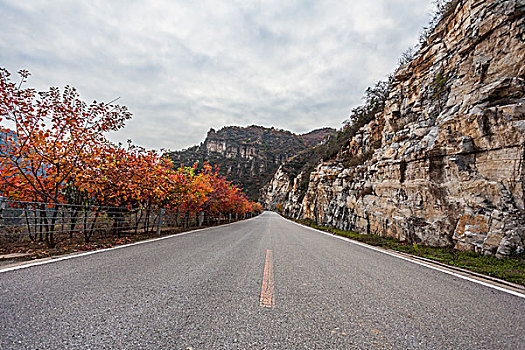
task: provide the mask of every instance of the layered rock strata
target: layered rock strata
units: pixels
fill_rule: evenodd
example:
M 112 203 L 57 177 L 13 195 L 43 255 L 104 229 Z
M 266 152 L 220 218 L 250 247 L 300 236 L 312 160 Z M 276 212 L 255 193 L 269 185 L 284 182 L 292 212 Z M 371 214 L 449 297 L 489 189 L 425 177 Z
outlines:
M 321 162 L 310 176 L 308 190 L 301 195 L 296 181 L 279 170 L 264 190 L 263 200 L 269 209 L 279 205 L 285 213 L 297 218 L 308 218 L 321 224 L 435 246 L 452 246 L 461 250 L 473 250 L 500 257 L 523 253 L 525 241 L 525 0 L 462 0 L 455 2 L 412 61 L 397 70 L 385 109 L 369 124 L 359 130 L 333 160 Z

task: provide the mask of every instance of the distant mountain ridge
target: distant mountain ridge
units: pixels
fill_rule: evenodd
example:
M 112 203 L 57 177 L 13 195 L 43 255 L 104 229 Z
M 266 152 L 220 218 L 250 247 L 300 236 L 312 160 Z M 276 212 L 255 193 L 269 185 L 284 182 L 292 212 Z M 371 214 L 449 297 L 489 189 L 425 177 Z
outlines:
M 206 161 L 213 165 L 219 165 L 221 174 L 234 183 L 243 187 L 248 197 L 253 200 L 258 200 L 260 190 L 271 178 L 280 165 L 298 153 L 313 147 L 325 141 L 331 136 L 335 134 L 335 130 L 330 128 L 317 129 L 307 133 L 298 135 L 286 130 L 253 125 L 247 127 L 229 126 L 216 130 L 210 129 L 205 140 L 201 144 L 180 151 L 176 151 L 169 154 L 176 167 L 183 164 L 188 166 L 197 163 L 201 165 Z

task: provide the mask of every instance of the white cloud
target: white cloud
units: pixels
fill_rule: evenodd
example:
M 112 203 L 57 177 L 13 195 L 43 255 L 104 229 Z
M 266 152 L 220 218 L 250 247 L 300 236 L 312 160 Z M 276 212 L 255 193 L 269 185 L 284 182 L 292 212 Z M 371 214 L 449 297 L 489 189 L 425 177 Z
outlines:
M 85 99 L 109 101 L 120 95 L 119 102 L 128 106 L 134 117 L 123 130 L 109 137 L 116 141 L 124 141 L 130 137 L 135 143 L 151 148 L 167 148 L 176 149 L 200 143 L 210 127 L 219 128 L 225 125 L 241 125 L 260 124 L 304 132 L 322 126 L 339 127 L 352 108 L 358 104 L 365 88 L 392 71 L 401 52 L 416 42 L 419 31 L 428 20 L 431 0 L 276 1 L 138 1 L 0 1 L 0 64 L 13 73 L 22 68 L 29 69 L 33 74 L 29 83 L 38 89 L 69 84 L 77 87 Z

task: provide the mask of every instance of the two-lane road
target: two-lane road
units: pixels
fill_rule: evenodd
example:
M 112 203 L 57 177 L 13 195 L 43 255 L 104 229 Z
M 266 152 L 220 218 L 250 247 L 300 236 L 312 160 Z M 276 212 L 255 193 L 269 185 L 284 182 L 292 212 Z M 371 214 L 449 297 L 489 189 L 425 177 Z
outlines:
M 294 224 L 273 213 L 266 212 L 254 219 L 156 241 L 38 266 L 0 273 L 0 349 L 59 349 L 63 348 L 110 349 L 360 349 L 525 349 L 525 299 L 328 236 Z

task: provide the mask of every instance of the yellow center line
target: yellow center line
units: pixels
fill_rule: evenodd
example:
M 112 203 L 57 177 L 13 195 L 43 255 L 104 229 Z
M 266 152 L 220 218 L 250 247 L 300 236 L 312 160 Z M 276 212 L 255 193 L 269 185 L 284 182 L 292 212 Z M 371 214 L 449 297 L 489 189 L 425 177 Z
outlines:
M 259 307 L 275 308 L 274 288 L 273 269 L 273 254 L 272 250 L 266 250 L 266 256 L 263 274 L 262 286 L 261 291 Z

